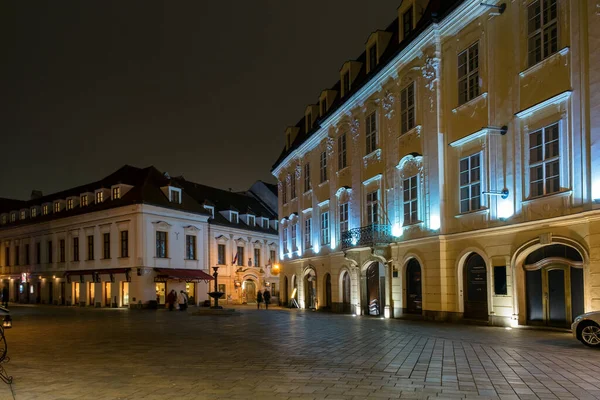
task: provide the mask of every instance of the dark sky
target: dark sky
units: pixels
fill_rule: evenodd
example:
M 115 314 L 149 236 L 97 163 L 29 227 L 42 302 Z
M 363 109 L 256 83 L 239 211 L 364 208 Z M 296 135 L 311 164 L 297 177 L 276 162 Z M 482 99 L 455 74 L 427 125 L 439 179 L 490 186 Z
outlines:
M 41 189 L 46 194 L 100 179 L 126 163 L 141 167 L 152 165 L 163 171 L 212 186 L 242 190 L 258 179 L 274 181 L 269 170 L 282 149 L 284 128 L 300 120 L 307 104 L 315 103 L 320 91 L 336 83 L 342 62 L 359 56 L 371 31 L 387 26 L 394 18 L 400 0 L 297 0 L 89 1 L 61 1 L 33 2 L 18 0 L 0 2 L 0 46 L 0 196 L 27 199 L 32 189 Z

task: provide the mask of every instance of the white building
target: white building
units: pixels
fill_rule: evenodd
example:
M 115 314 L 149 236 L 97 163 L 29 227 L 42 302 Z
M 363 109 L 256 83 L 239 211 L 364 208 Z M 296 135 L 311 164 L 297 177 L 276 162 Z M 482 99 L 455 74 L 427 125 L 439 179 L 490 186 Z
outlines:
M 263 201 L 252 193 L 233 193 L 192 183 L 181 177 L 172 178 L 151 167 L 142 169 L 126 166 L 99 181 L 46 196 L 37 193 L 28 201 L 0 199 L 0 258 L 2 287 L 9 287 L 9 299 L 13 302 L 106 307 L 149 307 L 165 303 L 166 293 L 173 289 L 187 291 L 191 303 L 199 303 L 208 299 L 207 292 L 212 291 L 206 284 L 212 279 L 212 266 L 222 266 L 219 282 L 231 301 L 241 301 L 241 283 L 236 297 L 233 282 L 239 278 L 249 280 L 248 286 L 257 290 L 274 284 L 277 291 L 277 278 L 270 275 L 269 249 L 277 240 L 275 212 L 266 208 Z M 239 247 L 257 249 L 258 264 L 241 273 L 232 272 L 233 268 L 227 264 L 233 257 L 218 258 L 219 242 L 239 243 Z M 235 214 L 234 204 L 245 212 L 239 220 L 224 218 Z M 231 246 L 225 251 L 230 254 Z

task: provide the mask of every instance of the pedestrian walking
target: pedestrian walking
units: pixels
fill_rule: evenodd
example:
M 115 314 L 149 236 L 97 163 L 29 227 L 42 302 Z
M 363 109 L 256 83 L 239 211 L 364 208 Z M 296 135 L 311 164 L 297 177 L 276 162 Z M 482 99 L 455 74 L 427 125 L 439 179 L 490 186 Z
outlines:
M 9 295 L 9 290 L 8 286 L 4 286 L 2 290 L 2 302 L 4 306 L 5 307 L 7 308 L 8 307 Z
M 271 295 L 268 289 L 265 289 L 263 294 L 263 298 L 265 303 L 265 307 L 268 311 L 268 306 L 270 303 Z
M 171 290 L 167 296 L 167 302 L 169 311 L 173 311 L 175 303 L 177 300 L 177 295 L 175 291 L 176 290 Z
M 262 303 L 263 299 L 262 292 L 259 290 L 257 293 L 257 309 L 260 309 L 260 304 Z
M 178 297 L 179 310 L 181 311 L 185 311 L 187 307 L 187 298 L 183 290 L 180 290 Z

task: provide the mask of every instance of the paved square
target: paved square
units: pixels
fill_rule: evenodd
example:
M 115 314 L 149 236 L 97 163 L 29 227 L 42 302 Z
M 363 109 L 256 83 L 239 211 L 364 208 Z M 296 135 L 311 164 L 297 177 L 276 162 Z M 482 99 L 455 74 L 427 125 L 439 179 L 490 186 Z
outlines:
M 5 367 L 14 378 L 13 389 L 16 399 L 353 399 L 443 398 L 560 399 L 600 399 L 600 351 L 586 348 L 566 333 L 394 320 L 386 320 L 293 310 L 243 310 L 240 317 L 199 317 L 180 312 L 42 307 L 13 307 L 14 328 L 6 332 L 11 360 Z M 0 399 L 14 398 L 8 385 L 0 385 Z

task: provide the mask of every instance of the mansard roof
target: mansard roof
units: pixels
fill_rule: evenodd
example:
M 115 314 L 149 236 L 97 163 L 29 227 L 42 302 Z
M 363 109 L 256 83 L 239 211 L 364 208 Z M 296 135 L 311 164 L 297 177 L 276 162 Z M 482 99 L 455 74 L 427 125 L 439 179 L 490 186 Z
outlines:
M 352 82 L 351 88 L 349 93 L 341 97 L 341 82 L 338 80 L 330 89 L 337 92 L 333 102 L 324 115 L 314 121 L 311 129 L 307 131 L 306 128 L 305 117 L 301 118 L 295 126 L 300 130 L 288 150 L 284 147 L 280 155 L 272 167 L 272 171 L 276 169 L 283 160 L 315 133 L 319 130 L 321 122 L 327 118 L 339 108 L 355 93 L 363 87 L 380 71 L 386 67 L 400 52 L 406 48 L 424 31 L 432 24 L 440 21 L 465 0 L 430 0 L 425 10 L 423 15 L 409 35 L 401 41 L 399 39 L 399 21 L 398 16 L 384 31 L 392 34 L 388 45 L 380 56 L 378 65 L 367 74 L 366 69 L 366 49 L 354 60 L 362 63 L 361 69 L 356 77 Z

